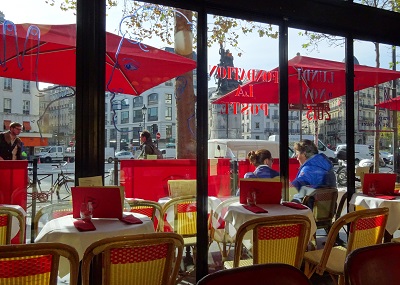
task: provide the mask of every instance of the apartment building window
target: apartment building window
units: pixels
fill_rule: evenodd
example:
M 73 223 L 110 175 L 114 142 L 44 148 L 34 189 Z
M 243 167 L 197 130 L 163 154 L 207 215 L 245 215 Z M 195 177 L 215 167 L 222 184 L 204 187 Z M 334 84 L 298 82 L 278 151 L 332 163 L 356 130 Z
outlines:
M 135 97 L 133 100 L 133 106 L 134 108 L 139 107 L 141 108 L 143 105 L 143 97 L 139 96 L 140 97 Z
M 172 107 L 166 107 L 165 112 L 165 120 L 167 120 L 171 121 L 172 119 Z
M 151 93 L 148 97 L 148 105 L 153 105 L 158 104 L 158 93 Z
M 165 96 L 165 104 L 172 104 L 172 94 L 170 94 L 166 93 Z
M 10 98 L 4 98 L 3 104 L 4 108 L 3 112 L 6 113 L 11 113 L 11 102 L 12 102 Z
M 171 125 L 167 125 L 166 128 L 166 139 L 168 139 L 172 138 L 172 127 Z
M 128 99 L 124 99 L 122 100 L 121 101 L 121 109 L 125 109 L 129 108 L 129 101 Z
M 121 128 L 120 139 L 120 149 L 123 149 L 128 145 L 129 141 L 129 129 L 127 128 Z
M 30 101 L 26 100 L 23 100 L 23 114 L 25 115 L 29 115 L 30 113 Z
M 255 129 L 259 129 L 260 128 L 260 124 L 261 123 L 257 122 L 255 124 Z
M 173 86 L 172 80 L 168 80 L 170 81 L 165 82 L 165 86 Z
M 124 111 L 122 112 L 121 113 L 121 124 L 129 123 L 129 111 Z
M 30 93 L 30 81 L 23 81 L 23 93 Z
M 148 108 L 148 121 L 157 121 L 158 119 L 158 107 L 154 107 L 152 108 Z
M 10 78 L 4 78 L 4 90 L 12 90 L 12 79 Z
M 134 124 L 136 122 L 143 122 L 143 116 L 141 108 L 140 110 L 134 110 L 133 113 L 133 120 Z

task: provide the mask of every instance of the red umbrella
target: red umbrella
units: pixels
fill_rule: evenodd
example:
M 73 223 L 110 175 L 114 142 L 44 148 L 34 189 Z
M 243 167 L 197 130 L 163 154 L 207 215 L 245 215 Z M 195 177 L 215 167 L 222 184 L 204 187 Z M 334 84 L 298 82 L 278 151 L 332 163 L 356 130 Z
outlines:
M 396 97 L 394 98 L 393 98 L 375 105 L 376 106 L 380 108 L 384 108 L 393 111 L 400 111 L 400 97 Z
M 76 76 L 76 28 L 76 24 L 60 25 L 44 25 L 26 24 L 6 25 L 1 25 L 2 31 L 7 27 L 7 32 L 0 35 L 0 62 L 2 67 L 0 71 L 0 77 L 13 78 L 32 81 L 37 81 L 68 86 L 75 86 Z M 106 83 L 108 90 L 120 93 L 138 95 L 149 89 L 195 68 L 197 63 L 190 59 L 165 51 L 141 44 L 136 44 L 124 39 L 120 47 L 121 37 L 111 33 L 106 33 Z
M 289 104 L 306 104 L 319 103 L 334 98 L 345 95 L 345 63 L 326 60 L 302 56 L 297 56 L 288 61 L 289 69 Z M 279 68 L 276 68 L 269 72 L 261 72 L 258 80 L 251 81 L 226 94 L 213 102 L 214 104 L 231 103 L 235 102 L 242 103 L 279 103 L 279 79 L 277 73 Z M 400 72 L 360 65 L 355 65 L 354 91 L 359 90 L 398 78 L 400 78 Z M 220 74 L 225 74 L 221 71 Z

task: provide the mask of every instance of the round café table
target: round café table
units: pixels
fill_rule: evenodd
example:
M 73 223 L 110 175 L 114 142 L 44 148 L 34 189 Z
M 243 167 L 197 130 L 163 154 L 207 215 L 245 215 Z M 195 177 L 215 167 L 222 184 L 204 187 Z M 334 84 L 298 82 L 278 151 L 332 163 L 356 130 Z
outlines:
M 228 209 L 224 217 L 224 219 L 228 225 L 226 225 L 226 229 L 231 237 L 235 236 L 237 231 L 242 224 L 250 220 L 262 217 L 266 217 L 288 215 L 305 215 L 311 220 L 310 241 L 316 231 L 316 225 L 314 217 L 312 212 L 309 208 L 300 210 L 292 208 L 278 204 L 257 204 L 257 206 L 264 209 L 268 211 L 268 213 L 254 213 L 244 208 L 242 203 L 236 202 L 229 205 Z
M 79 255 L 80 260 L 82 260 L 85 250 L 94 242 L 104 238 L 127 235 L 150 233 L 155 233 L 153 223 L 150 218 L 142 214 L 126 212 L 125 215 L 133 215 L 144 222 L 141 224 L 127 224 L 117 219 L 113 219 L 93 218 L 92 221 L 97 230 L 91 231 L 78 231 L 73 224 L 76 219 L 69 215 L 54 219 L 47 222 L 38 235 L 35 240 L 35 243 L 44 242 L 57 242 L 69 245 L 75 248 Z M 59 276 L 62 277 L 69 273 L 69 264 L 67 260 L 61 257 L 60 261 L 59 272 Z

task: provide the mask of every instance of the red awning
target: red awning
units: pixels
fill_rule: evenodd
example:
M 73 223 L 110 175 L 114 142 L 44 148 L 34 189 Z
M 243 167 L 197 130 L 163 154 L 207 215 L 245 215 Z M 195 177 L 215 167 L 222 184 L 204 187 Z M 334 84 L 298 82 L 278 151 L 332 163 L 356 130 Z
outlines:
M 31 126 L 29 121 L 23 121 L 23 127 L 24 131 L 30 131 L 31 130 Z
M 345 67 L 345 63 L 303 56 L 296 56 L 288 61 L 288 88 L 288 103 L 295 107 L 299 104 L 312 104 L 324 102 L 328 100 L 342 96 L 346 94 Z M 240 86 L 236 89 L 215 100 L 212 104 L 245 103 L 262 103 L 279 104 L 279 78 L 274 76 L 278 71 L 278 67 L 268 72 L 260 73 L 260 77 L 256 80 L 250 81 Z M 360 90 L 399 78 L 400 78 L 400 72 L 391 70 L 360 65 L 354 65 L 354 91 Z
M 4 124 L 3 122 L 4 126 L 4 130 L 9 130 L 10 128 L 11 120 L 4 120 Z

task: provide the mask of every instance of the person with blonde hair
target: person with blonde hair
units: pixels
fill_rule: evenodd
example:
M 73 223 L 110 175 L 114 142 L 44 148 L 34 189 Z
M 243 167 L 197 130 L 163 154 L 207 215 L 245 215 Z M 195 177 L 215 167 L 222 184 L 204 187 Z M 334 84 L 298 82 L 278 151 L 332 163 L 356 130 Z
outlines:
M 290 184 L 296 188 L 300 192 L 294 195 L 293 199 L 301 202 L 305 195 L 308 195 L 316 190 L 316 189 L 324 187 L 336 187 L 336 177 L 333 168 L 332 162 L 322 153 L 318 153 L 318 149 L 314 142 L 310 140 L 305 139 L 294 144 L 294 148 L 296 153 L 296 157 L 300 164 L 300 168 L 296 177 Z

